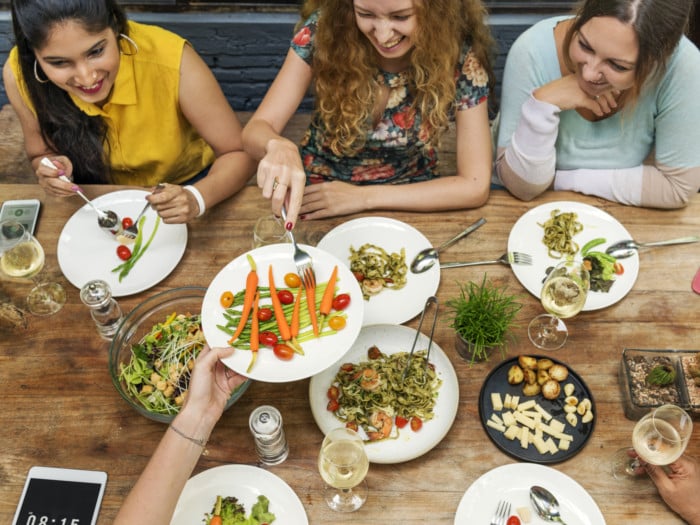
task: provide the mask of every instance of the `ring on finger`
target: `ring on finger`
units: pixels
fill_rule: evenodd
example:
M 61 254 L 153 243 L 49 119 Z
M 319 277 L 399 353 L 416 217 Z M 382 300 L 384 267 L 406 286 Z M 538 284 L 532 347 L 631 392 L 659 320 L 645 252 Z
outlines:
M 279 182 L 277 178 L 275 178 L 273 182 L 272 190 L 275 191 L 278 186 L 279 186 Z

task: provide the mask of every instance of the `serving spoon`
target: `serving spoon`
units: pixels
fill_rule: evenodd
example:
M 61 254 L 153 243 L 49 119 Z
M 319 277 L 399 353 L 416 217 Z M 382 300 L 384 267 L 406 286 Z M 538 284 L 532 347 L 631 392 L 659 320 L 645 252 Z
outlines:
M 468 235 L 486 222 L 486 219 L 480 217 L 480 219 L 458 234 L 437 248 L 426 248 L 417 254 L 411 264 L 411 271 L 414 273 L 422 273 L 430 269 L 438 259 L 438 253 L 442 250 L 450 246 L 462 238 Z
M 530 488 L 530 500 L 538 515 L 543 519 L 547 521 L 565 524 L 560 514 L 558 500 L 548 490 L 540 486 L 535 485 Z
M 690 236 L 662 241 L 639 243 L 633 240 L 626 240 L 620 241 L 610 246 L 606 249 L 606 253 L 618 259 L 625 258 L 632 256 L 639 248 L 679 244 L 692 243 L 700 241 L 700 237 L 696 236 Z

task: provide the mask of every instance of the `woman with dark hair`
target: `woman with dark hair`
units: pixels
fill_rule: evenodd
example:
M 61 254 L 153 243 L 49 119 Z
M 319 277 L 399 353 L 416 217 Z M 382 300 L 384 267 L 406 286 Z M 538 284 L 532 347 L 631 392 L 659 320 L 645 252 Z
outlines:
M 48 193 L 60 196 L 73 195 L 73 185 L 58 178 L 62 174 L 78 183 L 150 186 L 165 182 L 165 189 L 147 197 L 166 223 L 187 222 L 242 188 L 253 173 L 255 163 L 242 149 L 240 123 L 206 64 L 184 39 L 161 28 L 129 21 L 116 0 L 12 0 L 12 18 L 16 43 L 4 67 L 3 76 L 8 97 L 20 120 L 24 134 L 26 151 L 41 185 Z M 40 164 L 47 156 L 56 169 Z
M 425 211 L 480 207 L 488 199 L 492 161 L 487 102 L 493 79 L 491 67 L 491 37 L 480 0 L 307 0 L 302 7 L 302 20 L 281 69 L 263 101 L 244 130 L 244 147 L 259 163 L 258 178 L 264 194 L 270 194 L 275 180 L 282 187 L 291 185 L 291 204 L 299 206 L 303 218 L 314 219 L 378 209 Z M 311 86 L 315 97 L 315 115 L 300 147 L 279 135 Z M 441 135 L 453 121 L 456 129 L 457 173 L 441 175 L 437 152 Z
M 682 208 L 700 187 L 700 105 L 696 99 L 700 90 L 700 51 L 684 36 L 694 0 L 585 0 L 574 17 L 558 17 L 542 21 L 527 30 L 518 38 L 509 51 L 503 79 L 496 171 L 501 181 L 511 193 L 524 200 L 532 199 L 553 185 L 555 190 L 572 190 L 635 206 L 663 208 Z

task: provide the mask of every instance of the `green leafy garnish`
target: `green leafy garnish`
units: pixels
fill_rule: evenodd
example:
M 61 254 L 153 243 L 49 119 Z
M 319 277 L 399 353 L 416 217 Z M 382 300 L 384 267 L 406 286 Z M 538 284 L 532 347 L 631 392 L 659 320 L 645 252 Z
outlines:
M 128 260 L 111 270 L 113 272 L 119 272 L 119 282 L 121 282 L 129 273 L 133 267 L 150 245 L 158 229 L 161 220 L 160 216 L 157 216 L 154 227 L 145 245 L 142 248 L 143 238 L 143 227 L 146 217 L 144 216 L 139 221 L 138 226 L 138 230 L 131 256 Z

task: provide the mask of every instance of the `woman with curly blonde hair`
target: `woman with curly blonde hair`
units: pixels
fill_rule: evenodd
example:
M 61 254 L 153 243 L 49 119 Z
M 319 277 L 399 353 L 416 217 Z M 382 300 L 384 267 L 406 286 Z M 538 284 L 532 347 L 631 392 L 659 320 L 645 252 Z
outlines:
M 258 182 L 265 196 L 273 196 L 273 203 L 288 199 L 288 229 L 292 228 L 299 213 L 305 220 L 379 209 L 424 211 L 479 207 L 488 199 L 492 163 L 487 100 L 494 81 L 491 66 L 491 36 L 484 19 L 486 10 L 478 0 L 307 0 L 301 10 L 302 19 L 283 65 L 266 96 L 244 130 L 244 148 L 259 161 Z M 296 110 L 310 87 L 314 89 L 315 109 L 311 124 L 299 147 L 279 135 Z M 455 176 L 439 177 L 437 150 L 441 137 L 453 120 L 456 128 L 457 169 Z

